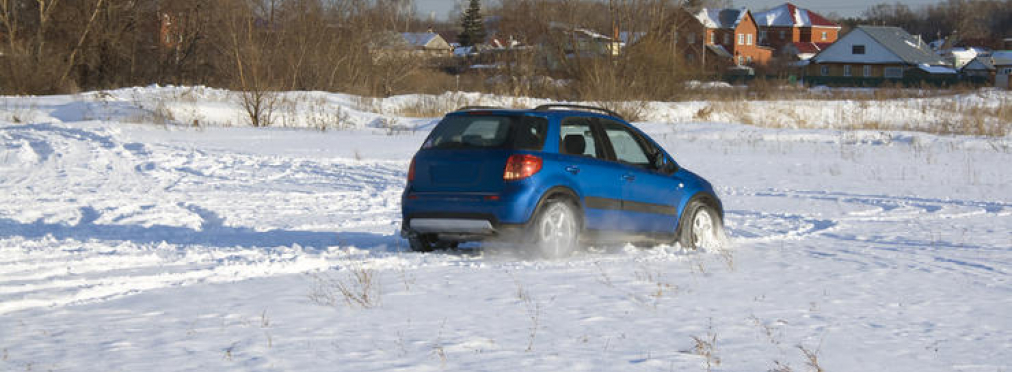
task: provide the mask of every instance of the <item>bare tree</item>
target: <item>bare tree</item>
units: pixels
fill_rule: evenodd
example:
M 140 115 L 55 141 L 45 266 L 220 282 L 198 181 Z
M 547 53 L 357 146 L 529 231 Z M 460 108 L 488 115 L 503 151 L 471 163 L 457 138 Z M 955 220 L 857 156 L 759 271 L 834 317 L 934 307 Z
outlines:
M 234 64 L 233 73 L 241 104 L 247 115 L 251 125 L 255 127 L 265 127 L 273 124 L 275 108 L 278 102 L 278 96 L 274 82 L 274 70 L 270 59 L 273 54 L 277 35 L 274 30 L 274 25 L 264 18 L 257 17 L 257 10 L 252 9 L 242 2 L 234 2 L 227 19 L 228 41 L 228 49 Z M 271 0 L 266 0 L 270 2 L 269 14 L 273 14 L 275 2 Z M 264 15 L 264 8 L 259 8 L 260 15 Z

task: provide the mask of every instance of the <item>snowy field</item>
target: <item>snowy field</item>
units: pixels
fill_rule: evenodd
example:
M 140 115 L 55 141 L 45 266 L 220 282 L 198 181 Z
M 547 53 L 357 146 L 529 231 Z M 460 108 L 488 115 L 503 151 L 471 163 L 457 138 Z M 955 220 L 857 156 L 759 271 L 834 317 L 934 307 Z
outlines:
M 241 111 L 225 92 L 183 88 L 141 88 L 69 96 L 0 98 L 0 370 L 7 371 L 336 371 L 402 370 L 411 371 L 1010 371 L 1012 358 L 1012 138 L 977 138 L 894 131 L 839 131 L 831 129 L 765 129 L 734 124 L 691 122 L 692 108 L 656 109 L 641 126 L 684 166 L 712 180 L 724 202 L 731 246 L 725 251 L 691 252 L 674 247 L 596 246 L 566 261 L 529 261 L 506 247 L 487 246 L 427 254 L 410 253 L 399 235 L 399 201 L 409 161 L 434 121 L 367 112 L 361 98 L 309 92 L 290 96 L 289 127 L 309 127 L 338 122 L 327 130 L 244 127 Z M 368 103 L 382 110 L 411 100 L 411 96 Z M 1007 103 L 1010 94 L 991 92 L 974 98 Z

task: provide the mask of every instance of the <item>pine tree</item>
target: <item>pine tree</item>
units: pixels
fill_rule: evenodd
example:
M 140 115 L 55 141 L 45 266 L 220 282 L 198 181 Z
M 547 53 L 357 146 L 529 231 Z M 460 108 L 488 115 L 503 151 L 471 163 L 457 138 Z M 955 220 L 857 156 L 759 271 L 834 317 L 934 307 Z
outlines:
M 470 0 L 469 7 L 465 12 L 461 20 L 462 32 L 457 36 L 461 46 L 473 46 L 484 42 L 485 36 L 485 32 L 483 18 L 481 14 L 480 4 L 480 0 Z

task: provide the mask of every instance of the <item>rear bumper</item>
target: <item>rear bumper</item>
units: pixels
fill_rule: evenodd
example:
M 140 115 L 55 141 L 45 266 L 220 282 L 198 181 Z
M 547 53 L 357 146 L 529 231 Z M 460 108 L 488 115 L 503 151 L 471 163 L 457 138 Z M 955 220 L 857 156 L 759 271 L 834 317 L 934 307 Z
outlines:
M 406 238 L 423 234 L 430 234 L 438 236 L 440 240 L 459 241 L 474 241 L 495 239 L 514 240 L 521 238 L 526 228 L 526 224 L 513 224 L 501 223 L 492 215 L 481 215 L 469 213 L 450 213 L 424 214 L 411 215 L 404 218 L 401 228 L 401 236 Z
M 418 233 L 450 233 L 463 234 L 492 235 L 496 231 L 493 227 L 491 221 L 480 219 L 450 218 L 415 218 L 408 221 L 409 229 Z
M 445 240 L 469 241 L 503 237 L 511 239 L 513 232 L 523 229 L 529 221 L 539 200 L 539 195 L 534 188 L 522 181 L 510 185 L 507 189 L 497 193 L 475 192 L 471 193 L 437 192 L 413 192 L 409 186 L 402 196 L 402 236 L 406 237 L 421 234 L 434 234 Z

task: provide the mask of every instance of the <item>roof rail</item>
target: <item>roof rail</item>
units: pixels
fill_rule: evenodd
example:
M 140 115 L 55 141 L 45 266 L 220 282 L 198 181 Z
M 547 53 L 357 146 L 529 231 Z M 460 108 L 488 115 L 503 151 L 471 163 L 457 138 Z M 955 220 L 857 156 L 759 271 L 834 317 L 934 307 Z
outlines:
M 501 109 L 505 109 L 504 107 L 490 106 L 463 106 L 453 111 L 459 111 L 476 110 Z
M 625 120 L 622 116 L 615 112 L 611 110 L 604 108 L 592 106 L 583 105 L 565 104 L 545 104 L 537 106 L 534 110 L 537 111 L 546 111 L 557 108 L 563 108 L 583 110 L 594 111 L 602 112 L 606 114 L 620 119 Z

